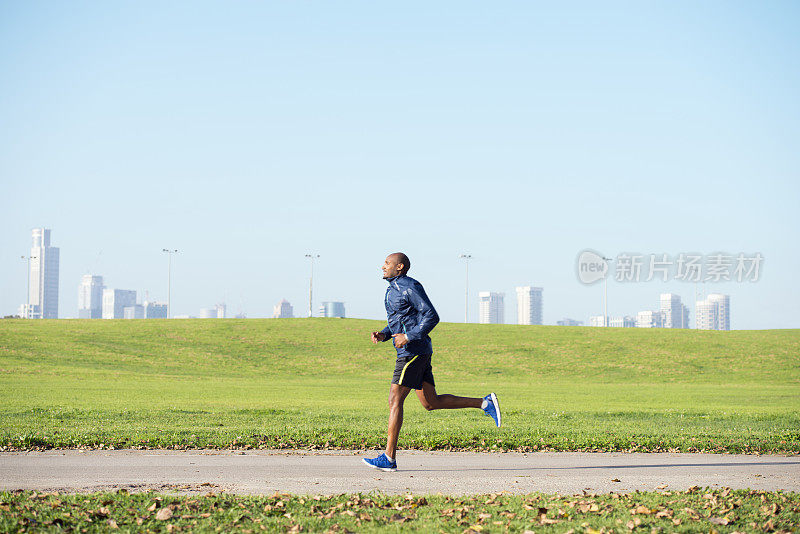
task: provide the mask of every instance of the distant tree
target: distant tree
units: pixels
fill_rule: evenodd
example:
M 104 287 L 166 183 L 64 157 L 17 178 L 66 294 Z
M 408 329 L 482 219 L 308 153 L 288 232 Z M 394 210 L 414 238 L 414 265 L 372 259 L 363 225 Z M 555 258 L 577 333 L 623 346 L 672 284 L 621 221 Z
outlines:
M 18 315 L 7 315 L 2 318 L 4 319 L 18 319 L 22 318 Z

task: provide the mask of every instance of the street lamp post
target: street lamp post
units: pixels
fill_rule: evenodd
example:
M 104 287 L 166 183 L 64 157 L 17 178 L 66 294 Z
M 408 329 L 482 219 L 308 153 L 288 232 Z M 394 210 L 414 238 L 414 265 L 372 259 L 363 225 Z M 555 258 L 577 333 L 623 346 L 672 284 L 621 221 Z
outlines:
M 311 269 L 310 275 L 309 290 L 309 299 L 308 318 L 313 317 L 313 278 L 314 264 L 314 260 L 321 256 L 318 254 L 306 254 L 305 257 L 310 259 Z
M 608 328 L 609 324 L 607 309 L 607 281 L 608 277 L 607 272 L 605 277 L 604 275 L 604 317 L 603 315 L 604 322 L 603 326 Z M 604 257 L 602 259 L 607 262 L 613 259 Z
M 465 260 L 465 269 L 466 273 L 465 282 L 465 317 L 464 322 L 468 324 L 468 306 L 469 284 L 469 260 L 472 259 L 472 255 L 466 254 L 462 254 L 458 257 Z
M 168 254 L 168 302 L 167 319 L 171 318 L 171 258 L 173 254 L 179 251 L 176 249 L 165 249 L 167 248 L 161 250 Z
M 29 311 L 30 303 L 30 260 L 38 258 L 35 256 L 26 256 L 22 255 L 20 259 L 27 260 L 27 285 L 25 307 L 25 319 L 30 318 L 30 309 Z

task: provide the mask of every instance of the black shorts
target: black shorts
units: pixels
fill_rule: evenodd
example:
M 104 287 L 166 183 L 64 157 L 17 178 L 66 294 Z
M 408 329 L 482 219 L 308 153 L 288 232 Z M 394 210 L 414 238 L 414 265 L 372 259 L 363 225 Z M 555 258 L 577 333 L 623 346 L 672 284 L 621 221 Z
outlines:
M 435 386 L 431 362 L 431 355 L 417 355 L 397 358 L 396 365 L 391 383 L 396 384 L 418 390 L 422 388 L 423 381 Z

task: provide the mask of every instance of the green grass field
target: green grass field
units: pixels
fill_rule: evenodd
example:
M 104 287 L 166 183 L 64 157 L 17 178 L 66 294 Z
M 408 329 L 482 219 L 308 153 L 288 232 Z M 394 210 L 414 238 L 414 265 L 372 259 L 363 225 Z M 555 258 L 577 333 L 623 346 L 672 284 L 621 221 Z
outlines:
M 156 495 L 148 493 L 40 494 L 33 492 L 0 492 L 0 532 L 107 532 L 111 530 L 122 532 L 316 532 L 334 533 L 359 532 L 454 532 L 466 534 L 519 532 L 556 533 L 572 532 L 591 534 L 619 532 L 795 532 L 800 521 L 800 495 L 792 493 L 694 488 L 684 492 L 647 492 L 643 493 L 569 496 L 534 494 L 522 496 L 494 495 L 459 497 L 367 494 L 363 495 L 307 496 L 280 495 L 251 497 L 222 494 L 199 496 Z
M 383 326 L 377 321 L 347 319 L 229 320 L 110 320 L 0 321 L 0 445 L 5 449 L 40 447 L 326 447 L 371 448 L 383 445 L 387 413 L 386 400 L 395 355 L 390 344 L 371 345 L 368 332 Z M 425 412 L 414 398 L 408 399 L 400 448 L 445 449 L 599 450 L 753 452 L 800 453 L 800 330 L 712 332 L 708 331 L 495 325 L 439 324 L 434 332 L 434 369 L 438 391 L 477 397 L 496 390 L 503 409 L 505 427 L 498 429 L 478 410 Z

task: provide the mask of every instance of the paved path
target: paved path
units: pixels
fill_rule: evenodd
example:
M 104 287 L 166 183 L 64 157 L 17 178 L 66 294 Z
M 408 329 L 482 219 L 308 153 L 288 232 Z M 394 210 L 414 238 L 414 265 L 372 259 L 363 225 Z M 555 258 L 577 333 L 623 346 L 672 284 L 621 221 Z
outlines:
M 429 493 L 466 494 L 498 492 L 526 493 L 536 491 L 566 494 L 589 492 L 627 492 L 636 490 L 685 489 L 694 485 L 701 486 L 800 491 L 800 457 L 697 454 L 552 453 L 488 453 L 402 452 L 398 459 L 401 469 L 391 474 L 371 469 L 361 463 L 364 452 L 348 451 L 311 452 L 307 451 L 143 451 L 133 450 L 99 451 L 56 450 L 44 452 L 0 453 L 0 490 L 24 489 L 81 492 L 126 488 L 131 491 L 226 492 L 249 494 L 269 494 L 276 491 L 306 494 L 325 494 L 379 490 L 386 493 Z

